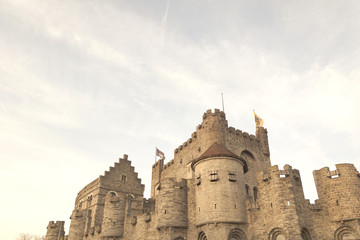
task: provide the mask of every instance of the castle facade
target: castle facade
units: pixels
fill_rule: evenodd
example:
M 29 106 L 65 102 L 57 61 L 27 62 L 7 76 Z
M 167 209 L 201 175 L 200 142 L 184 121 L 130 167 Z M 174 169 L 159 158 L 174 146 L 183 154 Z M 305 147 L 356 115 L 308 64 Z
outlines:
M 144 187 L 126 154 L 104 174 L 85 186 L 78 194 L 75 201 L 75 207 L 72 213 L 69 233 L 65 237 L 63 221 L 50 221 L 47 229 L 46 240 L 266 240 L 360 240 L 360 175 L 353 164 L 337 164 L 335 170 L 331 171 L 326 167 L 313 172 L 319 199 L 313 204 L 304 198 L 303 188 L 299 171 L 286 164 L 281 170 L 276 166 L 271 166 L 267 130 L 261 126 L 257 126 L 255 136 L 228 126 L 224 111 L 215 110 L 204 113 L 202 122 L 185 142 L 174 150 L 174 159 L 166 163 L 161 158 L 152 167 L 151 198 L 143 199 Z

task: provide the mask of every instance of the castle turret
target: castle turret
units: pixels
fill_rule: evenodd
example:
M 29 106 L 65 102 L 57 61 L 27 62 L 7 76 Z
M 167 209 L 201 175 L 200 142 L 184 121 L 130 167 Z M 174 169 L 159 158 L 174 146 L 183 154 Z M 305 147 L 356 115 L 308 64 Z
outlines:
M 247 223 L 246 208 L 246 197 L 244 176 L 244 172 L 247 172 L 247 166 L 245 161 L 241 158 L 237 156 L 218 143 L 214 143 L 207 151 L 192 163 L 192 167 L 195 172 L 195 180 L 196 184 L 195 188 L 196 210 L 196 225 L 199 226 L 211 223 Z
M 268 141 L 267 129 L 266 128 L 257 126 L 256 129 L 256 137 L 259 141 L 260 142 L 260 146 L 261 150 L 264 155 L 269 157 L 270 155 L 270 153 Z
M 125 200 L 117 196 L 115 192 L 110 192 L 106 197 L 105 201 L 104 212 L 102 227 L 101 236 L 102 234 L 102 239 L 109 239 L 114 240 L 119 239 L 122 237 L 124 230 L 125 208 Z
M 151 191 L 151 198 L 155 198 L 156 188 L 158 188 L 160 182 L 161 174 L 162 168 L 163 170 L 164 161 L 163 159 L 159 159 L 152 167 L 152 174 Z
M 64 238 L 65 233 L 64 230 L 64 221 L 59 221 L 53 222 L 55 221 L 50 221 L 47 228 L 47 232 L 46 235 L 45 240 L 63 240 Z
M 158 214 L 158 224 L 157 228 L 169 227 L 173 227 L 182 228 L 187 227 L 187 191 L 186 180 L 182 180 L 181 182 L 177 182 L 174 178 L 164 178 L 161 182 L 158 195 L 156 199 L 156 203 Z
M 332 221 L 340 221 L 356 219 L 360 219 L 360 175 L 353 164 L 336 164 L 336 170 L 332 171 L 327 167 L 317 170 L 313 172 L 320 203 L 323 206 L 328 209 L 329 216 Z
M 199 136 L 200 140 L 204 145 L 209 147 L 209 146 L 215 142 L 216 142 L 224 146 L 226 145 L 225 142 L 225 135 L 228 124 L 225 115 L 226 114 L 218 109 L 214 109 L 216 110 L 213 113 L 211 110 L 207 110 L 203 115 L 203 121 L 201 125 L 201 131 L 199 131 Z
M 299 171 L 293 168 L 289 165 L 285 165 L 283 170 L 279 170 L 278 166 L 276 165 L 269 168 L 268 171 L 261 171 L 257 173 L 259 196 L 257 201 L 259 206 L 259 220 L 260 226 L 264 228 L 262 231 L 256 231 L 261 234 L 264 234 L 256 236 L 257 239 L 267 239 L 267 236 L 272 236 L 268 239 L 279 239 L 275 236 L 281 236 L 285 239 L 297 240 L 308 239 L 306 238 L 302 238 L 302 232 L 311 232 L 312 225 L 310 220 L 305 221 L 305 219 L 309 219 L 309 209 L 304 197 L 304 194 Z M 271 221 L 266 220 L 271 217 Z
M 87 219 L 87 210 L 85 209 L 81 210 L 79 209 L 75 209 L 70 217 L 71 221 L 68 238 L 68 240 L 76 240 L 83 239 L 84 235 L 86 219 Z

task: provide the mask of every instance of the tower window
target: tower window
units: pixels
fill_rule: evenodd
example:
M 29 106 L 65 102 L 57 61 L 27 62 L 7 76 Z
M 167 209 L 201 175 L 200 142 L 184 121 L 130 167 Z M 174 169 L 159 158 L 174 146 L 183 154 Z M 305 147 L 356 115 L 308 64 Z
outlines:
M 217 181 L 218 179 L 218 171 L 216 170 L 212 170 L 214 171 L 210 171 L 210 181 Z
M 122 176 L 121 180 L 124 181 L 126 181 L 127 178 L 126 175 L 122 175 Z
M 258 197 L 258 191 L 257 187 L 254 187 L 253 190 L 254 197 L 254 201 L 257 201 Z
M 248 197 L 250 194 L 250 189 L 248 185 L 246 184 L 245 183 L 246 193 Z
M 198 174 L 196 177 L 196 182 L 195 180 L 196 185 L 200 185 L 201 183 L 201 174 Z
M 234 182 L 236 181 L 236 176 L 234 171 L 229 171 L 229 175 L 228 173 L 229 177 L 229 181 Z

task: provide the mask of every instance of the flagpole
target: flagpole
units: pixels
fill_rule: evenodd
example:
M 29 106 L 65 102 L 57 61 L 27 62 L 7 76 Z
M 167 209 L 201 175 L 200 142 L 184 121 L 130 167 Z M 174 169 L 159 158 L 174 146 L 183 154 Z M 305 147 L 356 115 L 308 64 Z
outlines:
M 222 103 L 223 113 L 224 111 L 224 104 L 223 93 L 221 93 L 222 99 Z
M 156 160 L 157 150 L 156 152 L 157 147 L 156 146 L 155 153 L 155 162 L 156 164 Z

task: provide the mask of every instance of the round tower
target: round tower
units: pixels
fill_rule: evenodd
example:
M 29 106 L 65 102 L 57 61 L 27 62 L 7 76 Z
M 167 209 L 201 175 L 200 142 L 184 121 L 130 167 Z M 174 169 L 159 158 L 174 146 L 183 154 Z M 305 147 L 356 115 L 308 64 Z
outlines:
M 158 211 L 158 228 L 167 227 L 187 227 L 187 202 L 186 181 L 176 182 L 174 178 L 166 178 L 161 181 L 159 189 L 159 193 L 156 198 L 156 203 Z
M 125 200 L 121 199 L 117 196 L 115 192 L 111 192 L 106 196 L 104 208 L 104 212 L 102 226 L 102 239 L 118 239 L 123 236 L 124 229 L 125 207 Z
M 332 171 L 327 167 L 321 169 L 313 172 L 320 203 L 327 207 L 331 220 L 336 221 L 355 219 L 360 219 L 360 176 L 353 164 L 336 164 L 336 170 Z
M 195 172 L 195 180 L 196 188 L 195 192 L 196 208 L 196 222 L 197 226 L 212 223 L 247 223 L 246 208 L 246 195 L 244 173 L 247 172 L 247 166 L 245 160 L 234 154 L 218 143 L 214 143 L 206 152 L 192 163 L 192 167 Z

